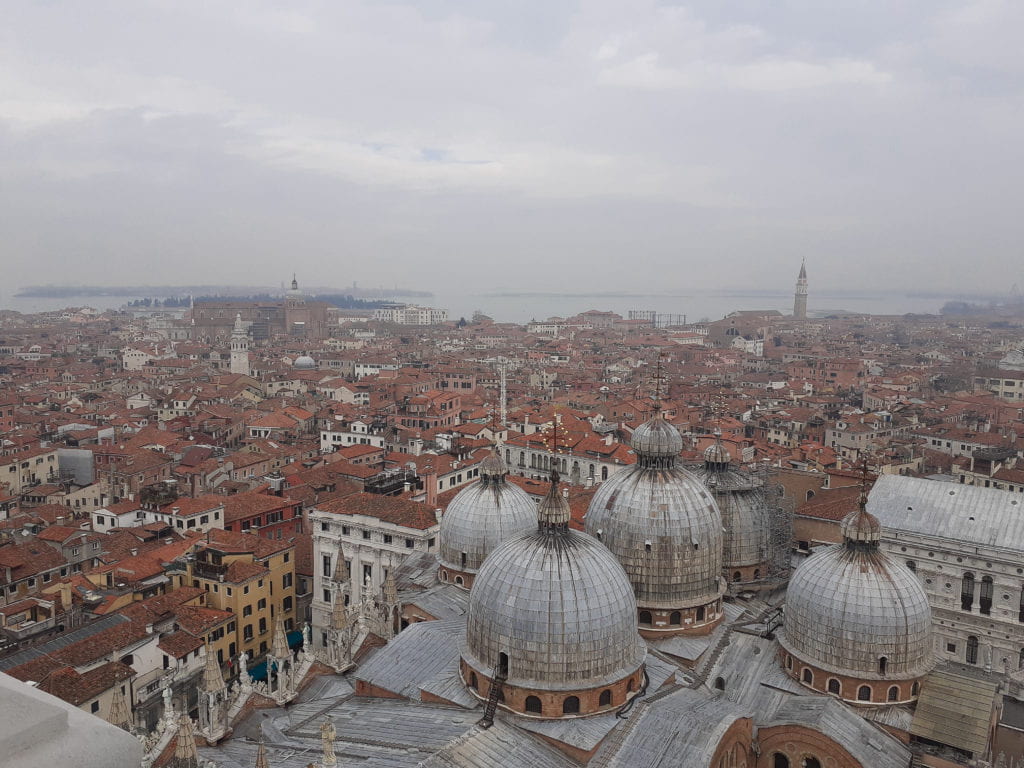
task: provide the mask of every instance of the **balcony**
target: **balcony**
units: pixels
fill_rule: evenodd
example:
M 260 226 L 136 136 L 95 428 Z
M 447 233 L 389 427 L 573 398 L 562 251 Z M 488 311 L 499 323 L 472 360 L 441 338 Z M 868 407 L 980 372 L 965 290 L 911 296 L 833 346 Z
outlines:
M 56 624 L 55 618 L 51 617 L 36 621 L 28 620 L 16 624 L 3 627 L 3 632 L 12 642 L 20 642 L 42 633 L 53 629 Z
M 192 567 L 193 577 L 218 580 L 224 576 L 228 569 L 228 565 L 199 560 L 195 560 Z

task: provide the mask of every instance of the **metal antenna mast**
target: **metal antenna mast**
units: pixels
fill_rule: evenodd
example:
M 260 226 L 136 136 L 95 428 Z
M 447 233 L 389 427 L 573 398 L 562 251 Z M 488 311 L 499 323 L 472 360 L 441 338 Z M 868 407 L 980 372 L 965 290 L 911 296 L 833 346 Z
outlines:
M 500 376 L 500 424 L 503 429 L 507 427 L 507 372 L 508 360 L 502 356 L 498 358 L 498 364 Z

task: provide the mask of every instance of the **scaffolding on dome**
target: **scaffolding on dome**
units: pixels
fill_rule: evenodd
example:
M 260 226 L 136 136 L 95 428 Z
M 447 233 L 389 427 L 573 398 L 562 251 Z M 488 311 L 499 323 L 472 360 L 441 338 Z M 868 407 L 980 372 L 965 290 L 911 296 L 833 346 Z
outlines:
M 711 492 L 722 514 L 724 524 L 728 527 L 730 521 L 744 520 L 748 523 L 747 530 L 729 531 L 722 560 L 727 570 L 730 562 L 763 563 L 765 570 L 752 581 L 746 580 L 735 584 L 727 577 L 732 592 L 773 590 L 787 581 L 790 573 L 793 531 L 794 500 L 786 497 L 779 482 L 779 469 L 766 463 L 743 465 L 728 462 L 728 455 L 724 454 L 725 462 L 706 462 L 687 467 L 702 480 Z M 756 517 L 756 525 L 750 530 L 751 516 Z

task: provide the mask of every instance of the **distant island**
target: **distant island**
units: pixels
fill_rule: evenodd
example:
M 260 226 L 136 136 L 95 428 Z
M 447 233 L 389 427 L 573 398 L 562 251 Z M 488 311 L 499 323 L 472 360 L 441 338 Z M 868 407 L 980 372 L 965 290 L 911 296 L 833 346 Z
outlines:
M 269 287 L 205 285 L 167 286 L 139 285 L 131 286 L 45 285 L 23 287 L 13 295 L 17 298 L 53 298 L 122 297 L 136 299 L 154 299 L 184 301 L 184 304 L 162 304 L 162 306 L 187 306 L 190 297 L 243 298 L 254 295 L 269 297 L 281 296 L 282 289 Z M 383 300 L 400 297 L 432 297 L 432 292 L 395 287 L 391 289 L 379 288 L 359 288 L 354 285 L 341 289 L 327 287 L 306 289 L 306 294 L 311 297 L 332 303 L 339 297 L 362 300 L 367 299 Z

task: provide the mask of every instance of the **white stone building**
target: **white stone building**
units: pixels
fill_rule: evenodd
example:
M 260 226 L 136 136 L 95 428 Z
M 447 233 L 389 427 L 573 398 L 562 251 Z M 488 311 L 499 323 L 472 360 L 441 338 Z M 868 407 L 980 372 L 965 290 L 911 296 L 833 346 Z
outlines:
M 1013 674 L 1024 666 L 1024 502 L 1019 495 L 1006 491 L 885 474 L 878 479 L 868 498 L 868 509 L 883 525 L 882 549 L 912 569 L 924 585 L 932 609 L 936 641 L 936 656 L 940 659 Z
M 323 649 L 323 638 L 330 625 L 333 600 L 332 587 L 339 551 L 346 561 L 343 572 L 357 589 L 368 582 L 375 595 L 382 589 L 388 573 L 413 552 L 436 552 L 439 527 L 437 510 L 427 505 L 398 498 L 363 493 L 327 502 L 310 511 L 309 516 L 313 539 L 314 584 L 312 607 L 313 646 Z

